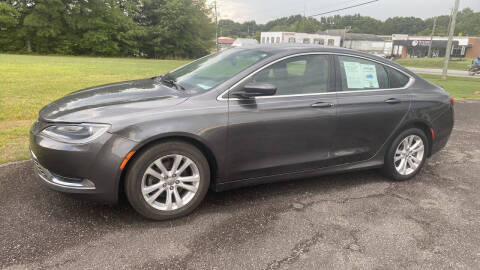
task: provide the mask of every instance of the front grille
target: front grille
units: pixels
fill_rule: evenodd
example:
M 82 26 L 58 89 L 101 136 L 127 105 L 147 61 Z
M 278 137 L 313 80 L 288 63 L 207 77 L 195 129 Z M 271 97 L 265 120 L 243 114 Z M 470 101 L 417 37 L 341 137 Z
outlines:
M 34 168 L 39 177 L 45 181 L 51 184 L 62 187 L 66 188 L 77 189 L 90 190 L 95 189 L 95 185 L 91 180 L 85 179 L 74 178 L 58 176 L 53 174 L 39 163 L 33 151 L 31 151 L 32 159 L 34 164 Z
M 36 168 L 36 170 L 40 177 L 41 177 L 46 180 L 50 181 L 51 179 L 51 174 L 47 169 L 40 165 L 38 161 L 34 158 L 32 159 Z

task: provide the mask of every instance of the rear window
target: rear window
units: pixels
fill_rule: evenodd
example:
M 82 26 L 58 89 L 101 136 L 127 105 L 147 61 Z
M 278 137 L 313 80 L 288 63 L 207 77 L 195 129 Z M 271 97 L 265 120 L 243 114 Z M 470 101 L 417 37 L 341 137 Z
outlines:
M 385 67 L 388 75 L 389 80 L 389 84 L 390 88 L 401 88 L 406 86 L 409 81 L 409 77 L 402 73 L 390 67 L 387 66 Z
M 342 78 L 342 90 L 345 91 L 359 90 L 380 89 L 388 88 L 388 77 L 383 65 L 364 59 L 346 56 L 338 56 Z

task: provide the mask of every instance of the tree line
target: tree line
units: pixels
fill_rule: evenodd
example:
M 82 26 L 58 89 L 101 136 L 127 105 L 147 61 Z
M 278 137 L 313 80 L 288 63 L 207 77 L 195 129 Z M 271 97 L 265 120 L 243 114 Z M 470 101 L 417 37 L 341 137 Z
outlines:
M 9 52 L 30 52 L 46 54 L 87 55 L 112 56 L 139 56 L 153 58 L 195 58 L 208 54 L 215 43 L 215 25 L 211 18 L 211 11 L 204 0 L 9 0 L 0 2 L 0 51 Z
M 136 56 L 152 58 L 197 58 L 211 52 L 215 46 L 215 25 L 211 8 L 206 4 L 206 0 L 0 0 L 0 51 L 25 53 L 110 56 Z M 351 28 L 350 32 L 376 34 L 413 34 L 430 35 L 434 18 L 423 19 L 412 17 L 394 17 L 383 21 L 357 14 L 353 15 L 314 18 L 298 15 L 276 19 L 264 24 L 257 24 L 254 20 L 240 23 L 229 20 L 220 20 L 218 26 L 219 36 L 259 38 L 261 31 L 287 31 L 313 33 L 330 29 L 338 29 Z M 480 13 L 467 8 L 458 13 L 456 35 L 480 36 Z M 436 35 L 445 35 L 450 21 L 450 15 L 437 16 Z
M 407 34 L 430 35 L 433 27 L 434 18 L 423 19 L 414 17 L 397 17 L 389 18 L 384 21 L 379 20 L 366 16 L 357 15 L 334 16 L 315 18 L 298 15 L 285 17 L 270 21 L 265 24 L 256 24 L 255 21 L 249 21 L 242 23 L 238 23 L 231 20 L 223 20 L 219 21 L 219 28 L 221 35 L 236 37 L 258 37 L 261 31 L 283 31 L 313 33 L 330 29 L 341 29 L 350 28 L 350 32 L 382 35 L 401 34 Z M 466 8 L 458 13 L 455 34 L 466 36 L 480 36 L 480 12 L 474 12 L 471 8 Z M 446 35 L 450 20 L 450 15 L 437 16 L 436 35 Z

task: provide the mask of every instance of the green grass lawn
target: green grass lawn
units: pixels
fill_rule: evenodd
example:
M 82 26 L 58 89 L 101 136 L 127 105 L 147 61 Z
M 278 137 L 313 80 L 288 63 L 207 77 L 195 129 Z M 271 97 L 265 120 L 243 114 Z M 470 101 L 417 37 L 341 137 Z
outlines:
M 424 78 L 436 84 L 441 86 L 447 90 L 455 99 L 463 99 L 480 98 L 480 79 L 476 78 L 459 77 L 449 76 L 446 81 L 442 81 L 440 75 L 419 74 Z M 474 94 L 477 92 L 478 94 Z
M 188 62 L 175 60 L 158 60 L 115 58 L 74 57 L 52 56 L 40 56 L 10 55 L 0 54 L 0 164 L 12 161 L 21 160 L 29 158 L 28 149 L 28 131 L 39 111 L 43 106 L 73 91 L 92 86 L 119 81 L 150 77 L 164 73 Z M 480 79 L 451 77 L 446 82 L 440 81 L 440 76 L 432 75 L 423 75 L 427 79 L 444 87 L 456 98 L 480 98 L 473 92 L 480 91 Z
M 436 69 L 442 69 L 443 67 L 444 58 L 401 58 L 394 61 L 406 67 L 429 68 Z M 471 65 L 472 59 L 451 59 L 449 63 L 448 69 L 453 70 L 467 70 L 468 66 Z
M 92 86 L 108 83 L 149 77 L 162 74 L 188 62 L 176 60 L 159 60 L 116 58 L 73 57 L 55 56 L 36 56 L 0 54 L 0 164 L 11 161 L 28 159 L 28 131 L 38 112 L 43 106 L 73 91 Z

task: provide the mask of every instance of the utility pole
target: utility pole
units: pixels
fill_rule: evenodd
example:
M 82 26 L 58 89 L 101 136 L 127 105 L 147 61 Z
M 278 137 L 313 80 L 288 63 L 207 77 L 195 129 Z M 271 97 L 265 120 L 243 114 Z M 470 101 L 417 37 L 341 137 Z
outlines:
M 447 78 L 447 74 L 449 61 L 451 53 L 453 40 L 454 31 L 455 31 L 456 18 L 459 6 L 459 1 L 461 0 L 455 0 L 455 5 L 451 19 L 451 22 L 449 32 L 447 45 L 445 58 L 443 68 L 442 76 L 442 80 L 446 80 Z
M 216 49 L 217 53 L 219 51 L 218 40 L 218 20 L 217 5 L 217 1 L 215 0 L 214 4 L 215 14 L 215 18 L 216 34 L 216 41 L 215 39 L 216 45 Z
M 433 27 L 430 39 L 430 43 L 428 53 L 428 58 L 431 58 L 432 56 L 432 52 L 433 38 L 434 34 L 435 36 L 435 32 L 437 21 L 437 17 L 435 17 L 434 20 Z

